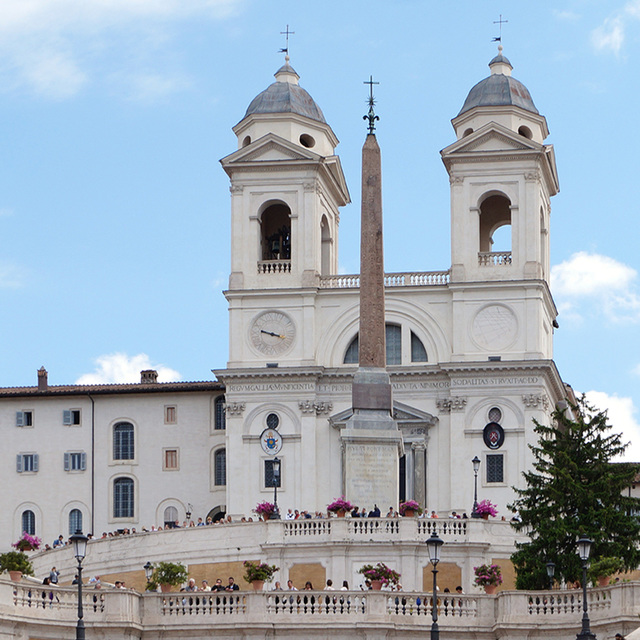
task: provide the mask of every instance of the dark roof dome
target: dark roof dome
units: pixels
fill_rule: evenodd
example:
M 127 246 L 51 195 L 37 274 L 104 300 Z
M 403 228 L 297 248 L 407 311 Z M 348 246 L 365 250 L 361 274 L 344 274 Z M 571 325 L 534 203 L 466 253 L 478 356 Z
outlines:
M 533 113 L 539 113 L 535 106 L 528 90 L 522 83 L 511 76 L 512 65 L 506 57 L 502 55 L 502 47 L 499 45 L 499 54 L 490 61 L 491 75 L 478 83 L 471 89 L 458 116 L 476 107 L 487 106 L 503 106 L 514 105 Z
M 285 63 L 275 74 L 276 81 L 254 98 L 245 113 L 245 117 L 254 114 L 283 113 L 295 113 L 326 124 L 323 113 L 308 92 L 298 85 L 299 76 L 289 64 L 289 59 L 287 55 Z

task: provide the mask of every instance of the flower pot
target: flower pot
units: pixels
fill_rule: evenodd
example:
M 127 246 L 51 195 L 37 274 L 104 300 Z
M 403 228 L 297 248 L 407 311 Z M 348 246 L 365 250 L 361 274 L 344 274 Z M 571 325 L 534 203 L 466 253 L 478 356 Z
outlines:
M 382 581 L 378 580 L 372 580 L 371 582 L 372 590 L 381 590 L 382 586 Z
M 9 571 L 10 579 L 13 581 L 20 581 L 23 575 L 21 571 Z
M 171 591 L 172 585 L 165 583 L 161 584 L 160 583 L 161 592 L 163 593 L 167 593 Z
M 337 512 L 337 517 L 342 518 L 344 518 L 346 515 L 346 510 L 344 509 L 339 509 Z
M 484 585 L 485 593 L 491 595 L 496 593 L 497 585 Z
M 262 513 L 264 514 L 261 514 L 262 521 L 266 521 L 265 522 L 269 519 L 270 515 L 271 514 Z
M 598 582 L 598 586 L 603 587 L 608 586 L 610 582 L 610 576 L 605 576 L 607 577 L 598 577 L 597 582 Z
M 489 519 L 489 513 L 482 513 L 481 515 L 482 519 L 487 520 Z
M 264 586 L 264 580 L 255 580 L 251 582 L 254 591 L 262 591 Z
M 414 509 L 412 509 L 407 508 L 404 512 L 403 517 L 415 517 L 416 513 Z

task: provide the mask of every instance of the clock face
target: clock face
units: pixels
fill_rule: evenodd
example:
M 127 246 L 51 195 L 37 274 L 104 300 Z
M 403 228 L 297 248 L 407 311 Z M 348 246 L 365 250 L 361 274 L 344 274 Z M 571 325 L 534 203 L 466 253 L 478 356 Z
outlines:
M 283 313 L 278 311 L 267 311 L 257 316 L 252 323 L 250 330 L 250 339 L 252 344 L 257 350 L 266 355 L 280 355 L 287 352 L 293 344 L 295 336 L 295 326 L 290 317 Z

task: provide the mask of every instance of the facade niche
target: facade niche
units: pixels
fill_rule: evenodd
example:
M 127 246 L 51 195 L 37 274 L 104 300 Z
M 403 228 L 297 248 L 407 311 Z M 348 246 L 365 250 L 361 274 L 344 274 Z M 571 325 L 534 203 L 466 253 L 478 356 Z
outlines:
M 262 239 L 261 237 L 262 260 L 291 260 L 291 211 L 287 205 L 280 203 L 276 203 L 266 208 L 262 214 L 261 221 L 261 227 Z

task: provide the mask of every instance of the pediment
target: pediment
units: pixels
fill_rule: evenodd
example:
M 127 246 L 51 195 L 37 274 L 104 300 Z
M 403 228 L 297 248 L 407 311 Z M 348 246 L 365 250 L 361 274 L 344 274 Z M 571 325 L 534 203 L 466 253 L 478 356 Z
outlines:
M 406 425 L 416 425 L 431 426 L 438 422 L 438 418 L 428 413 L 406 404 L 394 401 L 393 404 L 393 416 L 399 426 Z M 329 421 L 332 426 L 336 428 L 342 428 L 353 415 L 353 410 L 349 408 L 333 415 L 329 417 Z
M 296 145 L 273 133 L 269 133 L 245 147 L 227 156 L 221 160 L 222 166 L 251 162 L 269 162 L 305 160 L 319 161 L 321 156 L 303 147 Z
M 532 151 L 541 151 L 543 146 L 516 133 L 496 123 L 489 123 L 480 129 L 442 150 L 442 156 L 454 156 L 460 154 L 495 152 Z

